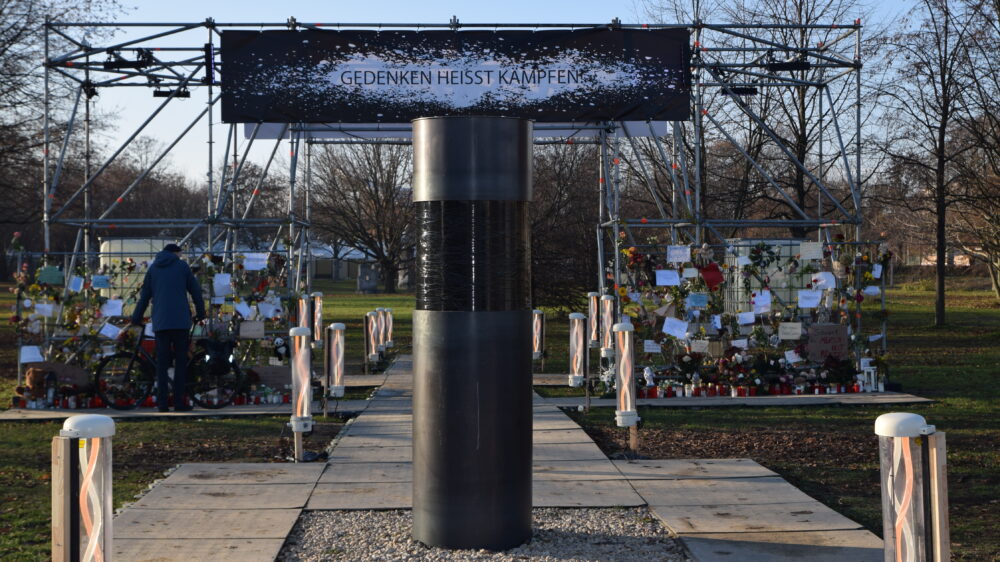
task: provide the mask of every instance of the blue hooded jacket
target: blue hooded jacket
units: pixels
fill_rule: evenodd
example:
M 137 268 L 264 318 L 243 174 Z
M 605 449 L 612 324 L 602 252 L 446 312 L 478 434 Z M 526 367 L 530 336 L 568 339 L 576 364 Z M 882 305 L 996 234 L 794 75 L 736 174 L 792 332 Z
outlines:
M 188 265 L 179 259 L 177 254 L 167 251 L 161 251 L 156 256 L 145 276 L 139 299 L 132 316 L 132 324 L 141 325 L 145 311 L 151 300 L 153 301 L 152 323 L 154 332 L 162 330 L 189 330 L 192 322 L 187 296 L 189 292 L 196 307 L 196 314 L 201 317 L 205 317 L 205 308 L 201 288 Z

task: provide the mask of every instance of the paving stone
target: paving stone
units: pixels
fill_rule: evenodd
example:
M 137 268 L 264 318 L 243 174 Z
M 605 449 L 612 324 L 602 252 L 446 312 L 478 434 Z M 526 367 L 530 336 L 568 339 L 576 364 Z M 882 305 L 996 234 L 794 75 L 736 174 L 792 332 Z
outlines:
M 652 510 L 666 525 L 679 534 L 723 533 L 740 532 L 764 532 L 854 530 L 861 528 L 859 524 L 852 521 L 819 502 L 805 503 L 703 506 L 652 506 Z
M 584 460 L 607 460 L 607 458 L 597 445 L 592 442 L 590 443 L 545 443 L 533 445 L 533 459 L 540 461 L 571 460 L 575 461 Z
M 200 560 L 237 560 L 241 562 L 272 562 L 277 556 L 284 542 L 283 539 L 200 539 L 196 540 L 184 539 L 116 539 L 113 544 L 114 559 L 132 562 L 188 562 Z
M 713 479 L 743 477 L 777 476 L 777 474 L 750 459 L 670 459 L 660 460 L 613 461 L 622 474 L 630 480 L 645 479 L 678 479 L 701 478 Z
M 163 483 L 168 484 L 282 484 L 315 483 L 323 472 L 324 465 L 315 463 L 294 464 L 290 463 L 185 463 L 178 467 Z
M 317 484 L 306 506 L 307 510 L 352 509 L 412 509 L 412 482 L 390 482 L 388 483 L 325 483 Z
M 533 480 L 623 480 L 622 475 L 611 461 L 605 460 L 550 461 L 542 461 L 534 460 L 533 465 Z
M 630 481 L 637 492 L 652 506 L 719 506 L 757 504 L 812 503 L 813 499 L 779 477 L 763 477 L 759 478 L 733 478 L 712 480 L 706 479 L 662 480 L 636 480 Z
M 413 430 L 412 425 L 404 423 L 373 423 L 359 422 L 350 425 L 344 432 L 344 435 L 359 436 L 398 435 L 412 435 Z
M 642 498 L 636 494 L 628 482 L 621 480 L 595 480 L 591 481 L 575 480 L 535 480 L 532 485 L 533 501 L 533 507 L 614 507 L 641 506 L 646 504 Z
M 338 446 L 329 457 L 328 463 L 332 464 L 341 463 L 360 463 L 383 462 L 411 462 L 413 457 L 412 446 L 393 446 L 389 447 L 340 448 Z
M 275 509 L 299 508 L 305 505 L 314 484 L 231 484 L 179 485 L 159 484 L 135 503 L 135 507 L 150 509 L 256 509 L 266 508 Z
M 412 442 L 412 437 L 410 433 L 389 434 L 377 435 L 356 435 L 352 433 L 344 436 L 338 441 L 336 446 L 338 450 L 342 448 L 367 447 L 406 446 L 410 446 Z
M 411 482 L 413 478 L 412 462 L 400 462 L 394 463 L 382 462 L 380 463 L 339 463 L 328 465 L 320 478 L 318 483 L 360 483 Z
M 542 429 L 533 431 L 533 442 L 537 444 L 542 443 L 593 443 L 590 437 L 581 429 L 556 429 L 552 430 Z
M 267 538 L 284 539 L 291 530 L 298 518 L 301 509 L 248 509 L 244 510 L 230 509 L 193 510 L 153 509 L 127 509 L 114 519 L 114 540 L 125 539 L 252 539 Z
M 702 562 L 732 561 L 749 562 L 774 562 L 807 560 L 811 562 L 881 562 L 884 558 L 882 541 L 870 532 L 863 530 L 845 530 L 841 531 L 803 532 L 724 533 L 701 535 L 681 536 L 682 541 L 695 560 Z

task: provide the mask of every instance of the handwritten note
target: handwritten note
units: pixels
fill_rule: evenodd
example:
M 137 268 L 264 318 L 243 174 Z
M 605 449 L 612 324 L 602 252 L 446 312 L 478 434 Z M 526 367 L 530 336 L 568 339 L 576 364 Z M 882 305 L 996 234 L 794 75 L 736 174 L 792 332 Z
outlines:
M 874 264 L 872 267 L 872 274 L 873 278 L 878 279 L 882 278 L 883 266 L 880 264 Z
M 94 275 L 92 278 L 91 284 L 94 289 L 106 289 L 110 288 L 110 284 L 109 277 L 104 275 Z
M 266 253 L 246 253 L 243 264 L 246 271 L 256 271 L 263 270 L 267 266 L 268 254 Z
M 84 279 L 78 276 L 74 276 L 70 278 L 69 286 L 69 290 L 73 292 L 78 292 L 82 291 L 84 283 Z
M 691 340 L 690 345 L 691 351 L 695 353 L 707 353 L 709 346 L 709 340 Z
M 822 291 L 818 290 L 798 290 L 798 306 L 801 308 L 815 308 L 819 306 L 822 295 Z
M 686 279 L 690 279 L 697 278 L 699 274 L 698 269 L 693 267 L 688 267 L 683 269 L 682 277 Z
M 778 335 L 781 340 L 796 340 L 802 337 L 802 324 L 799 322 L 781 322 L 779 325 Z
M 691 258 L 691 248 L 687 245 L 669 245 L 667 251 L 667 261 L 673 263 L 680 263 L 689 262 Z
M 250 319 L 252 316 L 252 312 L 250 306 L 244 301 L 240 301 L 242 302 L 235 303 L 234 306 L 236 312 L 245 319 Z
M 734 347 L 741 349 L 747 349 L 749 346 L 749 341 L 745 337 L 741 339 L 736 339 L 732 340 L 731 345 Z
M 815 273 L 812 278 L 813 289 L 835 289 L 837 285 L 836 278 L 832 272 L 822 272 Z
M 110 339 L 117 339 L 121 332 L 121 329 L 114 325 L 109 323 L 105 323 L 100 330 L 99 334 Z
M 740 312 L 738 315 L 738 324 L 744 325 L 753 324 L 755 321 L 755 316 L 753 312 Z
M 802 357 L 794 350 L 789 350 L 784 353 L 786 361 L 790 363 L 797 363 L 803 361 Z
M 669 317 L 665 319 L 662 332 L 678 339 L 687 339 L 688 322 L 675 318 Z
M 708 306 L 708 293 L 690 293 L 687 298 L 687 302 L 686 304 L 688 308 L 704 308 Z
M 748 266 L 752 264 L 752 262 L 748 256 L 739 256 L 737 259 L 737 265 L 742 267 L 743 266 Z
M 717 330 L 722 330 L 722 320 L 721 315 L 711 315 L 711 323 L 713 327 Z
M 218 273 L 214 275 L 213 284 L 213 291 L 216 296 L 224 296 L 232 294 L 231 279 L 231 274 L 225 273 Z
M 643 351 L 646 353 L 659 353 L 662 349 L 659 343 L 654 340 L 643 340 Z
M 820 362 L 825 361 L 827 357 L 833 357 L 837 359 L 847 358 L 849 353 L 849 339 L 847 326 L 839 324 L 814 324 L 809 327 L 807 353 L 810 360 Z
M 822 243 L 818 242 L 802 242 L 800 245 L 800 260 L 819 260 L 823 258 L 823 250 Z
M 54 305 L 46 303 L 37 303 L 35 306 L 35 313 L 43 317 L 50 318 L 54 316 Z
M 678 286 L 680 283 L 680 279 L 676 270 L 655 270 L 656 278 L 656 286 Z
M 119 299 L 110 299 L 101 306 L 101 314 L 104 316 L 121 316 L 123 311 L 123 301 Z

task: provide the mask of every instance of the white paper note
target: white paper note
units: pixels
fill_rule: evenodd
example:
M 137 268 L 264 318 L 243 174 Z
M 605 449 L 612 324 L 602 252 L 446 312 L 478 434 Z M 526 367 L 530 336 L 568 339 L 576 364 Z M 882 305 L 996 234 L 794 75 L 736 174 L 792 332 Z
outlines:
M 643 340 L 643 349 L 644 353 L 659 353 L 662 349 L 659 343 L 654 340 Z
M 787 350 L 784 354 L 786 361 L 790 363 L 795 363 L 800 362 L 803 360 L 795 350 Z
M 868 337 L 868 341 L 871 342 L 877 341 L 881 339 L 883 335 L 879 334 L 875 334 Z
M 753 324 L 755 321 L 755 316 L 753 312 L 740 312 L 738 315 L 738 324 L 743 325 Z
M 752 262 L 749 257 L 745 256 L 739 256 L 737 259 L 737 265 L 740 266 L 747 266 L 752 264 Z
M 875 285 L 869 285 L 864 288 L 863 293 L 866 296 L 879 296 L 881 293 L 880 287 Z
M 69 285 L 69 290 L 73 292 L 79 292 L 83 289 L 84 281 L 82 277 L 77 276 L 73 276 L 70 280 Z
M 152 322 L 149 322 L 144 325 L 144 335 L 147 337 L 155 337 L 155 333 L 153 329 L 153 325 Z
M 276 314 L 276 307 L 269 303 L 265 302 L 261 302 L 257 305 L 260 315 L 265 319 L 269 319 L 273 318 Z
M 676 270 L 655 270 L 656 278 L 656 285 L 661 286 L 678 286 L 680 283 L 680 279 Z
M 44 359 L 41 353 L 39 346 L 21 346 L 19 353 L 19 362 L 22 363 L 42 362 Z
M 707 353 L 709 346 L 709 340 L 691 340 L 690 345 L 691 351 L 695 353 Z
M 711 323 L 713 327 L 717 330 L 722 330 L 722 320 L 721 315 L 711 315 Z
M 213 284 L 213 288 L 215 296 L 224 296 L 232 294 L 231 279 L 231 274 L 225 273 L 218 273 L 214 275 Z
M 754 314 L 765 314 L 770 312 L 772 303 L 772 296 L 770 291 L 766 290 L 761 290 L 756 293 L 756 297 L 753 298 Z
M 245 319 L 251 318 L 252 312 L 250 306 L 243 301 L 237 303 L 235 303 L 234 306 L 235 311 L 241 315 Z
M 123 311 L 123 301 L 119 299 L 110 299 L 101 306 L 101 314 L 106 317 L 113 316 L 121 316 Z
M 257 271 L 265 269 L 267 264 L 268 254 L 266 253 L 246 253 L 243 264 L 246 271 Z
M 815 308 L 819 306 L 822 294 L 822 291 L 818 290 L 798 290 L 798 306 L 801 308 Z
M 823 258 L 823 250 L 822 243 L 818 242 L 802 242 L 800 245 L 800 260 L 819 260 Z
M 689 262 L 690 260 L 691 250 L 689 245 L 669 245 L 667 252 L 667 261 L 673 263 L 680 263 Z
M 780 340 L 796 340 L 802 337 L 802 324 L 799 322 L 780 322 L 778 332 Z
M 698 278 L 699 273 L 698 269 L 693 267 L 684 268 L 682 276 L 686 279 Z
M 813 289 L 835 289 L 837 285 L 836 278 L 832 272 L 819 272 L 814 274 L 811 280 L 812 281 Z
M 628 296 L 632 301 L 636 302 L 640 302 L 641 300 L 641 293 L 635 292 L 630 292 L 629 291 Z
M 121 329 L 114 325 L 109 323 L 105 323 L 100 330 L 99 334 L 110 339 L 117 339 L 121 332 Z
M 669 317 L 665 319 L 663 327 L 663 333 L 674 337 L 678 339 L 684 339 L 687 337 L 688 323 L 682 320 L 675 318 Z
M 872 267 L 872 276 L 876 279 L 880 279 L 882 275 L 883 267 L 881 264 L 874 264 Z
M 747 349 L 749 345 L 748 339 L 744 338 L 732 340 L 731 345 L 734 347 L 741 349 Z
M 54 305 L 46 303 L 37 303 L 35 306 L 35 313 L 40 316 L 50 318 L 54 316 Z

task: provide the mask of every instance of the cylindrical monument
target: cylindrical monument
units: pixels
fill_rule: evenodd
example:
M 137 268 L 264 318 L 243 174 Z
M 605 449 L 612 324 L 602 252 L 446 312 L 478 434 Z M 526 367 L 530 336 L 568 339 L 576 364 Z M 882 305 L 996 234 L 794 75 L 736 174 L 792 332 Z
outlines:
M 414 388 L 413 491 L 414 538 L 430 546 L 500 550 L 518 546 L 531 537 L 532 378 L 532 323 L 528 203 L 532 197 L 531 167 L 532 127 L 530 120 L 487 117 L 421 118 L 413 122 L 414 175 L 413 196 L 418 219 L 417 295 L 413 321 Z

